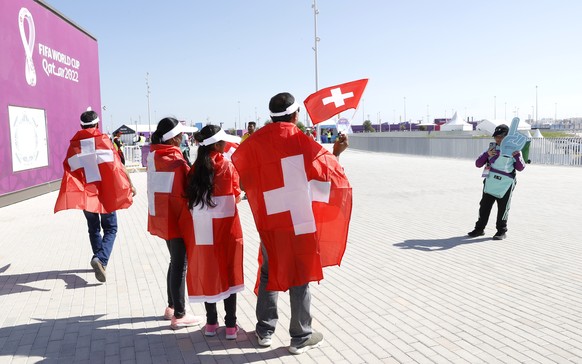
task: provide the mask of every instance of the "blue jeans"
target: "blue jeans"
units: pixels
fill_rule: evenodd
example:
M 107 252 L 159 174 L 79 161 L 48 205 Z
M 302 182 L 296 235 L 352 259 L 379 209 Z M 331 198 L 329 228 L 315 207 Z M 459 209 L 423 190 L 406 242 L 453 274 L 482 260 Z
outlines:
M 111 254 L 117 231 L 117 220 L 115 212 L 105 214 L 101 214 L 85 211 L 83 211 L 87 220 L 89 236 L 93 252 L 93 258 L 96 257 L 100 260 L 103 266 L 106 266 Z M 101 235 L 101 227 L 103 230 L 103 235 Z

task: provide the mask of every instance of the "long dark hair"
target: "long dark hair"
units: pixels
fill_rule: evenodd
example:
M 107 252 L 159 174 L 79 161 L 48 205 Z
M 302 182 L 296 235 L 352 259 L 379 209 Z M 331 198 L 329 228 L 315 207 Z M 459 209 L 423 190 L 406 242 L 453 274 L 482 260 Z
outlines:
M 214 180 L 214 166 L 209 153 L 214 150 L 214 144 L 206 146 L 199 145 L 196 159 L 193 166 L 193 171 L 189 174 L 186 189 L 186 197 L 188 200 L 188 205 L 190 209 L 199 205 L 202 209 L 206 206 L 213 207 L 217 206 L 212 200 L 212 196 Z M 197 142 L 201 142 L 206 139 L 211 137 L 221 130 L 219 126 L 213 125 L 207 125 L 198 132 L 193 135 Z
M 151 138 L 151 144 L 163 144 L 167 143 L 162 140 L 164 134 L 172 130 L 180 122 L 176 119 L 171 117 L 166 117 L 158 122 L 156 130 L 152 133 Z

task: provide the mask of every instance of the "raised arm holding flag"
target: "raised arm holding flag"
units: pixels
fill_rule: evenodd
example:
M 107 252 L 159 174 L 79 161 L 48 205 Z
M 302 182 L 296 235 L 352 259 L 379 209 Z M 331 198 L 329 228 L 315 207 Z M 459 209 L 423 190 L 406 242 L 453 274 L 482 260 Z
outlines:
M 342 151 L 347 147 L 347 136 L 339 137 L 334 146 L 334 156 L 296 127 L 300 106 L 290 93 L 279 93 L 270 100 L 269 107 L 273 123 L 266 125 L 241 144 L 232 157 L 245 189 L 261 240 L 261 251 L 262 261 L 258 276 L 257 320 L 256 333 L 260 346 L 270 346 L 277 320 L 277 305 L 278 291 L 289 291 L 292 311 L 290 324 L 291 344 L 288 350 L 293 354 L 300 354 L 319 345 L 323 339 L 323 334 L 312 331 L 311 324 L 309 282 L 323 280 L 323 267 L 340 264 L 345 250 L 352 205 L 352 192 L 351 187 L 337 159 Z
M 303 102 L 314 125 L 329 119 L 343 111 L 350 109 L 356 109 L 362 96 L 369 79 L 362 79 L 321 89 L 307 97 Z

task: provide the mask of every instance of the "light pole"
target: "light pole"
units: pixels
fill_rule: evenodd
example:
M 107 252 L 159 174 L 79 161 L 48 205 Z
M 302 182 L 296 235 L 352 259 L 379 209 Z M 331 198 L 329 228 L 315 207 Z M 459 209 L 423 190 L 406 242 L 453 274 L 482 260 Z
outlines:
M 538 87 L 536 84 L 536 103 L 535 112 L 536 116 L 535 114 L 535 120 L 537 124 L 538 116 Z
M 365 121 L 365 110 L 364 101 L 362 98 L 361 102 L 362 100 L 362 116 L 363 120 L 362 121 L 362 126 Z
M 146 72 L 146 85 L 147 93 L 146 95 L 147 99 L 148 113 L 148 121 L 149 137 L 151 141 L 151 133 L 152 135 L 151 128 L 151 123 L 150 104 L 150 96 L 149 77 L 149 72 Z
M 313 7 L 314 23 L 314 44 L 313 51 L 314 49 L 315 79 L 315 89 L 316 93 L 319 89 L 318 82 L 318 43 L 320 39 L 317 35 L 317 16 L 319 13 L 318 8 L 317 10 L 316 0 L 313 0 L 312 9 Z M 321 128 L 319 124 L 317 126 L 317 137 L 321 139 Z M 307 126 L 310 127 L 310 122 L 308 121 Z
M 403 102 L 404 108 L 404 114 L 403 112 L 404 118 L 404 122 L 407 122 L 406 111 L 406 97 L 402 98 L 404 99 L 404 104 Z M 411 125 L 409 122 L 409 131 L 411 131 Z
M 107 110 L 105 105 L 103 105 L 102 108 L 103 112 L 102 115 L 103 119 L 104 119 L 104 117 L 105 111 Z M 102 125 L 104 128 L 105 124 L 105 120 L 104 120 L 103 120 L 103 123 Z M 107 134 L 108 132 L 108 127 L 107 129 Z M 110 119 L 110 123 L 112 122 Z M 105 128 L 104 129 L 105 131 Z
M 382 127 L 381 123 L 380 112 L 378 112 L 378 120 L 379 128 L 379 132 L 382 132 Z
M 427 103 L 427 122 L 428 124 L 430 119 L 429 110 L 429 106 Z
M 538 121 L 538 85 L 536 85 L 536 124 Z

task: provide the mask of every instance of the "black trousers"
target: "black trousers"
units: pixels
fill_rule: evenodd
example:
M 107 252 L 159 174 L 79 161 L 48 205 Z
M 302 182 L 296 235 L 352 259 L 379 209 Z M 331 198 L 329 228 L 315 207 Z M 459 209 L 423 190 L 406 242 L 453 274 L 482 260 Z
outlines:
M 507 223 L 512 193 L 516 183 L 514 183 L 512 187 L 508 189 L 506 193 L 502 198 L 498 198 L 484 192 L 480 201 L 479 216 L 478 220 L 475 225 L 475 229 L 480 230 L 484 230 L 488 222 L 492 208 L 494 203 L 497 202 L 497 213 L 496 226 L 497 232 L 502 233 L 507 232 Z
M 173 239 L 166 241 L 170 254 L 170 261 L 167 276 L 167 284 L 168 306 L 174 309 L 174 316 L 179 319 L 185 315 L 185 276 L 187 268 L 186 248 L 183 239 Z
M 236 314 L 236 307 L 237 297 L 236 292 L 224 300 L 224 307 L 226 314 L 225 319 L 225 323 L 226 327 L 235 327 L 237 319 Z M 209 303 L 205 302 L 206 314 L 207 320 L 207 324 L 213 325 L 218 323 L 218 318 L 216 306 L 216 303 Z

